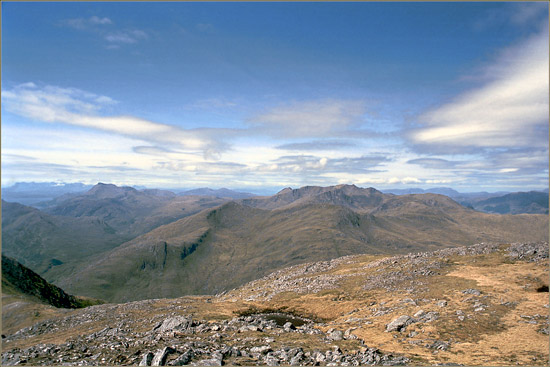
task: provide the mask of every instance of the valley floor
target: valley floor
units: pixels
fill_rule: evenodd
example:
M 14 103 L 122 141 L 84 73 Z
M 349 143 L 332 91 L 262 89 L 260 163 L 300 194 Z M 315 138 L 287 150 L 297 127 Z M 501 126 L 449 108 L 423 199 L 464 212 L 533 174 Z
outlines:
M 136 365 L 322 365 L 397 364 L 420 365 L 449 364 L 474 365 L 549 365 L 548 243 L 500 245 L 486 244 L 392 257 L 365 255 L 349 256 L 329 261 L 299 265 L 279 271 L 222 295 L 149 300 L 118 304 L 108 304 L 73 310 L 64 310 L 3 297 L 2 365 Z

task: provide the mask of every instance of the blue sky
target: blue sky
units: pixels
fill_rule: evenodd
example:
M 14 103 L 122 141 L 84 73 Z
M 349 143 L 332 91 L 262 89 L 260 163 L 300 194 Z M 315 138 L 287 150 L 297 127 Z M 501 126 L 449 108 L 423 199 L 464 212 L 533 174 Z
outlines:
M 287 186 L 353 184 L 364 187 L 394 188 L 449 186 L 461 191 L 529 190 L 548 187 L 548 3 L 261 3 L 3 2 L 2 13 L 2 187 L 20 181 L 106 182 L 154 187 L 228 187 L 256 191 L 280 189 Z

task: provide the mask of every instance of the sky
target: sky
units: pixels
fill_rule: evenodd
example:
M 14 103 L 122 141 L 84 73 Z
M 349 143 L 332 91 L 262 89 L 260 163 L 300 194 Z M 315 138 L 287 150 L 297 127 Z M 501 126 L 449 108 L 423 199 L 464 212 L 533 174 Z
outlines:
M 451 187 L 459 191 L 523 191 L 548 188 L 549 122 L 549 11 L 547 2 L 268 3 L 132 2 L 2 2 L 1 148 L 2 188 L 18 182 L 97 182 L 165 188 L 224 187 L 259 193 L 304 186 L 350 184 L 381 189 Z

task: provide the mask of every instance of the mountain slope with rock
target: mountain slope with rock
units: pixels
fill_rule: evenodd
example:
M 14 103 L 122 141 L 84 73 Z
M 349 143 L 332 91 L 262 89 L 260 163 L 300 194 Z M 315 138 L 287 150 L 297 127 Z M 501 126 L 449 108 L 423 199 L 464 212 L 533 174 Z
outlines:
M 58 310 L 47 318 L 20 329 L 13 328 L 3 336 L 2 365 L 211 365 L 439 365 L 546 365 L 549 357 L 548 320 L 548 243 L 536 243 L 488 243 L 394 256 L 374 255 L 355 255 L 319 262 L 311 262 L 280 270 L 240 287 L 216 296 L 189 296 L 180 298 L 146 300 L 120 304 L 108 304 L 68 311 Z

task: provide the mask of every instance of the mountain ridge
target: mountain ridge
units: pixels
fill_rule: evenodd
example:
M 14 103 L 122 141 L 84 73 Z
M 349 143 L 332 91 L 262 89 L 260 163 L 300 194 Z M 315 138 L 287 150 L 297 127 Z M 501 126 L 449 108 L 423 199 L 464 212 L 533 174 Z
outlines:
M 156 228 L 112 250 L 74 275 L 71 280 L 59 284 L 75 293 L 89 292 L 89 296 L 101 294 L 107 299 L 117 302 L 145 298 L 172 297 L 185 294 L 204 294 L 222 291 L 252 280 L 278 268 L 308 261 L 329 260 L 336 257 L 361 253 L 386 254 L 407 253 L 476 243 L 481 241 L 516 240 L 526 237 L 532 240 L 547 240 L 547 217 L 532 215 L 507 216 L 486 214 L 465 208 L 448 197 L 435 194 L 428 194 L 397 196 L 384 194 L 374 189 L 362 189 L 349 185 L 325 188 L 315 187 L 283 191 L 271 197 L 259 197 L 228 202 L 219 206 Z

